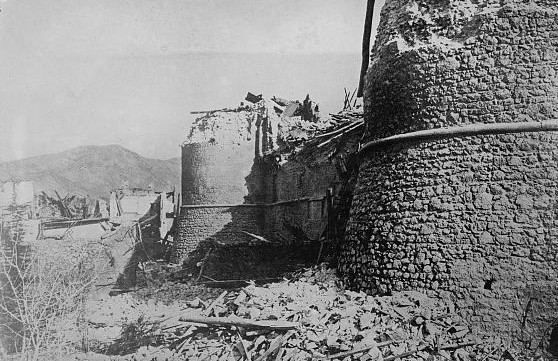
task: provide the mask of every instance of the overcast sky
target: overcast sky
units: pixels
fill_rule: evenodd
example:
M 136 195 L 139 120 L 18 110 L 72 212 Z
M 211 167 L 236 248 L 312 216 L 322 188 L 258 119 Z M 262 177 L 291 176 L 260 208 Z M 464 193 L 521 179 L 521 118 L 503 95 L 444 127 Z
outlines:
M 360 51 L 366 0 L 40 0 L 0 0 L 0 156 L 0 162 L 61 151 L 80 145 L 119 144 L 150 158 L 168 158 L 177 156 L 193 110 L 211 109 L 237 105 L 248 91 L 300 100 L 308 93 L 327 111 L 336 111 L 342 104 L 344 87 L 353 89 L 357 86 L 360 63 Z

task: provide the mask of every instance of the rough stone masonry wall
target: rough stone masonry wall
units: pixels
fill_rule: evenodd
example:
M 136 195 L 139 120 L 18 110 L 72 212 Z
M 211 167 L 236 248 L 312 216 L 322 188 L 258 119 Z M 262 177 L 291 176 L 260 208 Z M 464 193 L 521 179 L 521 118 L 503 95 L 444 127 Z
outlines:
M 326 195 L 329 187 L 333 190 L 334 206 L 338 206 L 343 188 L 350 172 L 349 156 L 355 153 L 361 133 L 357 131 L 348 134 L 319 148 L 316 142 L 307 144 L 300 152 L 289 155 L 286 161 L 266 167 L 263 178 L 265 203 L 269 204 L 265 212 L 265 235 L 270 238 L 288 242 L 304 240 L 311 241 L 318 240 L 327 222 L 328 217 L 327 212 Z M 282 202 L 299 199 L 307 199 L 302 201 L 285 203 Z M 344 170 L 338 165 L 344 163 Z
M 173 261 L 181 261 L 203 241 L 214 241 L 235 243 L 244 241 L 250 238 L 243 231 L 260 234 L 263 221 L 262 207 L 253 206 L 247 179 L 251 172 L 254 161 L 254 141 L 246 141 L 237 143 L 223 141 L 219 143 L 215 142 L 195 143 L 184 145 L 182 149 L 182 205 L 178 221 L 178 240 L 174 243 L 171 257 Z
M 327 217 L 325 196 L 328 188 L 334 186 L 338 178 L 334 164 L 328 161 L 327 157 L 322 157 L 322 161 L 317 164 L 309 164 L 308 158 L 296 159 L 289 160 L 267 176 L 265 181 L 267 188 L 267 200 L 268 206 L 265 213 L 265 234 L 272 239 L 287 241 L 317 240 L 324 226 L 324 221 Z M 301 200 L 293 202 L 283 203 L 291 200 Z
M 220 243 L 231 244 L 244 242 L 250 239 L 248 235 L 241 233 L 244 231 L 256 234 L 262 234 L 263 214 L 263 208 L 259 206 L 240 206 L 218 207 L 208 207 L 198 208 L 182 207 L 179 219 L 179 241 L 177 249 L 173 250 L 173 261 L 184 260 L 188 254 L 196 249 L 201 243 L 214 241 Z
M 344 245 L 340 257 L 340 269 L 346 282 L 353 288 L 383 293 L 404 289 L 425 289 L 456 300 L 462 312 L 479 332 L 499 332 L 535 345 L 558 312 L 558 193 L 558 135 L 554 132 L 492 135 L 415 143 L 406 143 L 375 149 L 363 154 Z M 475 123 L 538 121 L 557 118 L 558 101 L 556 72 L 558 68 L 558 5 L 553 1 L 429 1 L 387 0 L 382 12 L 379 31 L 366 81 L 365 110 L 368 140 L 412 131 Z

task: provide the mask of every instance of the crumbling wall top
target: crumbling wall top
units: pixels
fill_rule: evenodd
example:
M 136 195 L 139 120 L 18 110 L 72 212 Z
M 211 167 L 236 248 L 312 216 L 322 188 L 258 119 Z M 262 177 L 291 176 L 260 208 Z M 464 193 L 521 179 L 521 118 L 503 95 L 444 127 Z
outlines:
M 203 115 L 194 120 L 186 139 L 185 144 L 198 143 L 223 143 L 240 145 L 257 139 L 258 153 L 262 154 L 294 147 L 302 141 L 310 139 L 315 132 L 325 129 L 328 125 L 329 119 L 320 116 L 318 104 L 314 102 L 307 96 L 303 102 L 286 100 L 278 97 L 273 97 L 268 99 L 249 93 L 246 99 L 248 103 L 242 103 L 238 108 L 214 110 L 194 113 Z
M 486 24 L 485 19 L 496 17 L 499 12 L 526 9 L 534 9 L 551 12 L 558 10 L 558 2 L 551 0 L 425 0 L 421 1 L 411 0 L 387 0 L 383 8 L 378 32 L 372 53 L 372 63 L 377 55 L 387 50 L 400 52 L 429 47 L 435 47 L 445 51 L 461 47 L 471 37 L 478 35 Z
M 195 119 L 191 126 L 185 143 L 197 143 L 220 142 L 227 141 L 239 144 L 250 139 L 255 133 L 255 124 L 257 115 L 262 105 L 257 108 L 257 104 L 253 106 L 246 106 L 242 105 L 234 109 L 225 109 L 210 111 Z

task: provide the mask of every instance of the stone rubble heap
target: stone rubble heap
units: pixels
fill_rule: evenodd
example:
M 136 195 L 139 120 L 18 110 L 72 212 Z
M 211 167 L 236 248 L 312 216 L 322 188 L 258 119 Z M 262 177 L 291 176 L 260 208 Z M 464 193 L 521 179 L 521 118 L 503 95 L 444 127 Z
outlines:
M 481 339 L 472 334 L 469 328 L 458 315 L 451 302 L 427 297 L 419 292 L 404 292 L 387 296 L 377 297 L 342 289 L 333 271 L 322 266 L 302 271 L 291 279 L 259 287 L 253 284 L 236 291 L 224 291 L 212 302 L 205 302 L 197 298 L 163 315 L 155 316 L 140 315 L 136 321 L 122 325 L 122 333 L 113 346 L 128 344 L 143 345 L 135 354 L 126 356 L 126 359 L 159 359 L 163 354 L 166 359 L 219 360 L 309 360 L 324 359 L 355 360 L 498 360 L 512 356 L 497 339 Z

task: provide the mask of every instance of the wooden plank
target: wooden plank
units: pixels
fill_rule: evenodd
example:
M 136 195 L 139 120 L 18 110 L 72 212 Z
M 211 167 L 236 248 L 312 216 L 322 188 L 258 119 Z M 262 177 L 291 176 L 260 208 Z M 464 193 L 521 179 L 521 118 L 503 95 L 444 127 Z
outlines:
M 231 326 L 247 328 L 252 328 L 274 330 L 291 330 L 296 328 L 300 325 L 297 323 L 285 321 L 277 322 L 279 321 L 257 321 L 236 317 L 228 316 L 230 317 L 211 317 L 188 315 L 180 317 L 180 321 L 218 326 Z
M 363 123 L 363 120 L 360 120 L 360 121 L 345 125 L 341 128 L 338 129 L 334 131 L 331 131 L 326 133 L 320 134 L 314 137 L 313 139 L 317 139 L 322 138 L 328 136 L 337 134 L 354 126 L 357 124 Z
M 318 148 L 320 148 L 326 145 L 332 141 L 346 134 L 347 133 L 357 129 L 364 124 L 364 122 L 360 122 L 358 123 L 354 123 L 356 124 L 352 127 L 346 127 L 349 129 L 347 129 L 340 134 L 337 135 L 317 145 Z
M 395 343 L 397 341 L 391 340 L 390 341 L 380 342 L 382 343 L 377 343 L 367 346 L 352 350 L 339 353 L 328 356 L 324 359 L 331 360 L 339 358 L 343 358 L 360 353 L 366 352 L 375 347 L 379 348 L 382 347 Z

